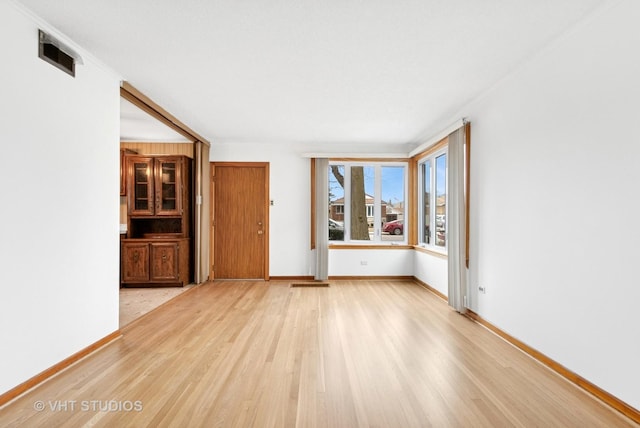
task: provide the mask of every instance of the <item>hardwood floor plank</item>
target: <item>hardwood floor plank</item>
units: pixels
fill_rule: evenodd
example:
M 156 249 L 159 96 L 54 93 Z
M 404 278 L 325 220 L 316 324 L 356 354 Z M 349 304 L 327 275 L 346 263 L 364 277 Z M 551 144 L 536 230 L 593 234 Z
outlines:
M 122 337 L 0 409 L 0 426 L 102 427 L 119 426 L 323 427 L 533 427 L 628 427 L 636 424 L 576 387 L 483 327 L 450 310 L 442 300 L 414 282 L 402 280 L 338 280 L 329 287 L 290 287 L 288 282 L 222 281 L 201 285 L 122 329 Z M 35 409 L 42 401 L 44 410 Z

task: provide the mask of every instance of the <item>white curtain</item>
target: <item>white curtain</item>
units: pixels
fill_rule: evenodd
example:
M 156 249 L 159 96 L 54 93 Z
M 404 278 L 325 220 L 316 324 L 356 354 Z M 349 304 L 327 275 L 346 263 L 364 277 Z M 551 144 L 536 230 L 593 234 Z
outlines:
M 448 304 L 461 314 L 466 311 L 467 281 L 466 254 L 465 193 L 464 140 L 465 142 L 464 126 L 449 135 L 448 150 L 448 212 L 447 216 L 448 248 Z
M 328 192 L 328 158 L 315 158 L 315 204 L 316 210 L 315 217 L 316 221 L 315 228 L 315 234 L 316 242 L 315 251 L 316 259 L 315 280 L 324 281 L 328 279 L 328 204 L 329 197 Z

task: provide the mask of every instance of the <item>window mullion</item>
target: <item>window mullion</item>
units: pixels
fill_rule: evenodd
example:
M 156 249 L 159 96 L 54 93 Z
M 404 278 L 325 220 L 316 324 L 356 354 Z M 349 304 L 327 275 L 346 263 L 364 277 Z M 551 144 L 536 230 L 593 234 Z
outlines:
M 381 230 L 382 220 L 381 216 L 382 196 L 382 166 L 377 164 L 375 168 L 374 195 L 374 228 L 373 226 L 374 234 L 374 241 L 381 241 Z
M 437 199 L 436 174 L 436 164 L 435 160 L 436 158 L 435 156 L 430 159 L 430 214 L 429 218 L 430 226 L 430 236 L 429 238 L 430 246 L 435 246 L 436 234 L 437 233 L 436 228 Z

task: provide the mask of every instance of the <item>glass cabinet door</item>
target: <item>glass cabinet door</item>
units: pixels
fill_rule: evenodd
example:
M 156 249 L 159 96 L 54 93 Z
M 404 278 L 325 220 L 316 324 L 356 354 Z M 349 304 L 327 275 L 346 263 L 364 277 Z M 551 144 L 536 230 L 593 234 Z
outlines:
M 181 164 L 179 159 L 166 158 L 168 159 L 156 159 L 156 190 L 157 196 L 156 215 L 166 215 L 177 216 L 182 214 L 181 209 L 181 199 L 180 194 L 181 190 L 180 183 Z
M 128 209 L 129 215 L 153 215 L 154 211 L 154 201 L 153 158 L 130 157 L 129 160 L 129 170 L 130 178 L 127 196 L 129 198 Z

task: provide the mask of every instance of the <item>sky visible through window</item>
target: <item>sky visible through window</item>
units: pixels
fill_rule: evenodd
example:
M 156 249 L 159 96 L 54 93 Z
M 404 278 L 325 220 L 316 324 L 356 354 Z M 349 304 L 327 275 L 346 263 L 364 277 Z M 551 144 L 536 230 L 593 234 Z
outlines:
M 436 158 L 436 186 L 437 184 L 436 193 L 437 196 L 445 196 L 446 174 L 446 155 L 442 155 Z
M 334 201 L 340 199 L 344 197 L 344 191 L 343 189 L 332 172 L 331 167 L 330 167 L 328 175 L 329 179 L 329 195 L 330 201 Z M 339 170 L 340 174 L 344 175 L 344 166 L 337 166 L 338 170 Z
M 404 167 L 400 166 L 384 166 L 382 169 L 382 200 L 392 205 L 399 203 L 404 201 Z

